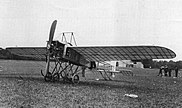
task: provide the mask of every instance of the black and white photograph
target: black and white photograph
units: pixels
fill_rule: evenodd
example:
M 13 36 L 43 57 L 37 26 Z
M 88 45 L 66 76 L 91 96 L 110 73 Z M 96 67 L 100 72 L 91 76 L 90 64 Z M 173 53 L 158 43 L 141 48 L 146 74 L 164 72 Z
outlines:
M 0 108 L 182 108 L 182 39 L 182 0 L 1 0 L 0 3 Z

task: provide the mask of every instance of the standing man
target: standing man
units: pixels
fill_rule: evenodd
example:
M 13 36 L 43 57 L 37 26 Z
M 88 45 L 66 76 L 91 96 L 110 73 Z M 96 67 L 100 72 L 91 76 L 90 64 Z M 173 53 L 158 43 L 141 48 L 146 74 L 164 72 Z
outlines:
M 169 77 L 171 77 L 171 75 L 172 69 L 170 68 L 169 67 L 168 72 Z
M 165 65 L 164 70 L 164 76 L 168 76 L 168 67 L 169 66 Z
M 162 76 L 164 74 L 162 72 L 164 68 L 164 66 L 161 66 L 159 70 L 158 76 Z
M 85 77 L 85 74 L 86 66 L 82 66 L 82 77 Z
M 178 68 L 179 67 L 175 66 L 175 76 L 177 79 L 178 75 Z

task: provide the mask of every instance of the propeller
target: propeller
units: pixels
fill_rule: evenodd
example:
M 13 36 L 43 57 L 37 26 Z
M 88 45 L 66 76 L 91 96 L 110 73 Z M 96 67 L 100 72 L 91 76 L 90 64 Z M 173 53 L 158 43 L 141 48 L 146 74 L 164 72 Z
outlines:
M 50 60 L 50 50 L 51 44 L 53 40 L 54 34 L 56 28 L 57 20 L 54 20 L 51 26 L 49 37 L 49 40 L 47 44 L 48 53 L 46 59 L 47 59 L 46 62 L 46 69 L 45 70 L 46 74 L 49 74 L 49 70 Z
M 51 26 L 50 33 L 49 34 L 49 38 L 48 45 L 52 45 L 51 44 L 53 40 L 54 34 L 56 28 L 57 20 L 54 20 Z

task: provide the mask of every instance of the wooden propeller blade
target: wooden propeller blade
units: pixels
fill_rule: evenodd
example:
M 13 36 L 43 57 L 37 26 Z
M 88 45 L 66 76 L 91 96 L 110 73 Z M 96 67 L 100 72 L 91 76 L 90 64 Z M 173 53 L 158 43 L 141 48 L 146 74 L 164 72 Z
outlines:
M 51 26 L 49 37 L 48 46 L 47 47 L 51 44 L 54 36 L 55 28 L 56 28 L 57 20 L 54 20 Z M 48 49 L 48 54 L 46 58 L 46 70 L 45 68 L 46 75 L 49 71 L 50 61 L 50 52 Z
M 57 22 L 57 20 L 54 20 L 51 26 L 49 37 L 49 42 L 48 42 L 50 45 L 53 39 L 56 26 Z

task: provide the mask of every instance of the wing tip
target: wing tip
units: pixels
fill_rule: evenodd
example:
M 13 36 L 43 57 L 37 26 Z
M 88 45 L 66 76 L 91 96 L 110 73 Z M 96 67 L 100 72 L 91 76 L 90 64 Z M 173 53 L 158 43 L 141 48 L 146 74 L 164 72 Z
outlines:
M 172 50 L 166 47 L 158 46 L 156 47 L 159 47 L 168 51 L 168 52 L 171 56 L 172 57 L 167 59 L 172 59 L 176 57 L 177 56 L 175 52 Z

